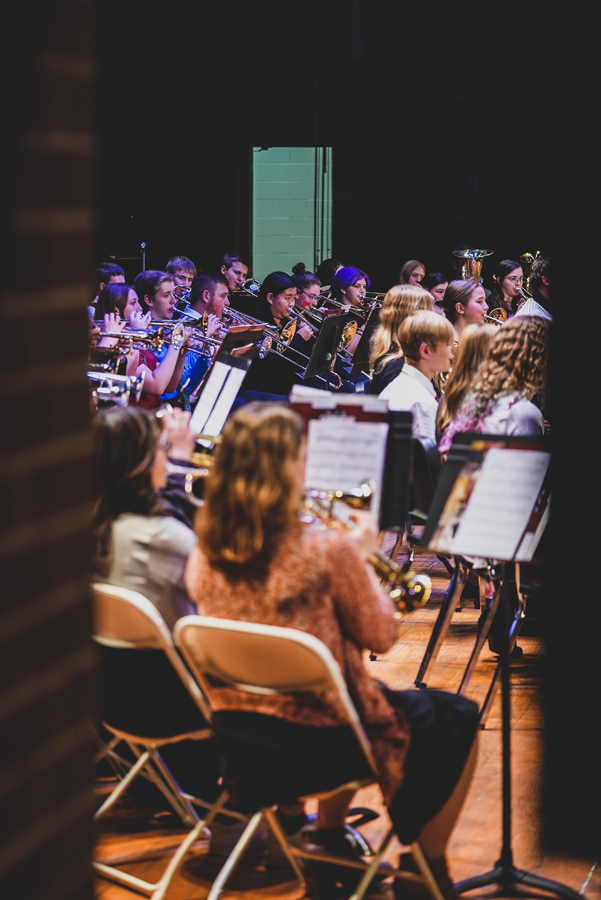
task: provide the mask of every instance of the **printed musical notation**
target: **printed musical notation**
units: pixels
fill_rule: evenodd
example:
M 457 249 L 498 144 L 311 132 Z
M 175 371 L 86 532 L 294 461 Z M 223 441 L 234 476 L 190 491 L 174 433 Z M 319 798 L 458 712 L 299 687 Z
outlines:
M 547 495 L 545 491 L 545 507 L 533 520 L 533 514 L 541 495 L 551 455 L 544 451 L 501 448 L 492 448 L 485 454 L 481 465 L 474 466 L 473 462 L 467 463 L 456 480 L 439 521 L 439 525 L 429 545 L 434 551 L 499 560 L 528 560 L 536 544 L 535 535 L 540 533 L 541 516 L 546 515 Z
M 381 492 L 389 425 L 383 422 L 358 422 L 352 416 L 336 415 L 311 420 L 308 427 L 307 460 L 305 487 L 321 490 L 336 490 L 349 491 L 359 487 L 366 481 L 373 480 L 376 486 L 371 505 L 371 512 L 377 518 L 379 513 Z

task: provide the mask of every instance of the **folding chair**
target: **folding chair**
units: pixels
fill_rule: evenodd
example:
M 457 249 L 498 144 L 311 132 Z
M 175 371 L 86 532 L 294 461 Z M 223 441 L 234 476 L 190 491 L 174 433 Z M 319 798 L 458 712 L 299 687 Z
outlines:
M 222 808 L 227 799 L 225 792 L 212 804 L 191 796 L 182 790 L 159 753 L 162 747 L 185 740 L 201 741 L 214 736 L 210 724 L 210 711 L 198 685 L 187 670 L 173 643 L 172 636 L 156 607 L 144 596 L 134 591 L 105 584 L 92 585 L 95 617 L 93 638 L 101 646 L 116 649 L 142 651 L 149 650 L 162 651 L 176 674 L 182 687 L 198 710 L 198 723 L 206 722 L 204 727 L 165 737 L 138 734 L 104 720 L 103 725 L 113 736 L 107 748 L 110 754 L 116 744 L 122 741 L 130 747 L 135 759 L 114 789 L 96 812 L 95 819 L 99 819 L 108 812 L 129 787 L 138 775 L 143 775 L 157 786 L 186 826 L 193 826 L 174 854 L 159 881 L 150 883 L 120 870 L 107 863 L 94 862 L 93 867 L 97 873 L 127 887 L 151 895 L 153 900 L 162 900 L 169 885 L 189 849 L 219 812 L 237 819 L 248 821 L 243 815 Z M 209 810 L 203 820 L 198 817 L 194 804 Z
M 213 690 L 209 678 L 213 677 L 233 688 L 246 692 L 280 694 L 334 691 L 342 702 L 348 721 L 372 775 L 360 781 L 336 785 L 324 793 L 313 793 L 296 799 L 303 802 L 308 799 L 324 799 L 344 789 L 355 789 L 377 781 L 377 772 L 370 744 L 337 663 L 328 648 L 315 636 L 294 629 L 196 616 L 186 616 L 177 623 L 174 630 L 175 640 L 208 701 L 212 705 Z M 393 835 L 391 827 L 370 863 L 314 852 L 290 846 L 273 807 L 262 807 L 252 816 L 247 827 L 212 886 L 207 900 L 218 900 L 231 874 L 237 865 L 260 823 L 264 821 L 272 831 L 295 873 L 301 888 L 306 887 L 303 873 L 296 857 L 316 860 L 361 870 L 364 874 L 350 900 L 361 900 L 379 868 L 380 861 Z M 385 874 L 425 884 L 435 900 L 442 900 L 442 896 L 418 843 L 410 846 L 420 875 L 403 871 L 382 870 Z

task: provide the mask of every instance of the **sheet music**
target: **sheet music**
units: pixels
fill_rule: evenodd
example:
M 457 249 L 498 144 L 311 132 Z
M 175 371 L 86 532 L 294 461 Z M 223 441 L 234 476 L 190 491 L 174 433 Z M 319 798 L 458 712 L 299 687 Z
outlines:
M 543 484 L 551 456 L 544 451 L 491 448 L 486 454 L 483 464 L 451 543 L 451 553 L 501 560 L 511 560 L 515 558 Z
M 378 519 L 389 423 L 359 422 L 349 416 L 327 415 L 321 418 L 310 420 L 308 428 L 307 459 L 305 487 L 309 489 L 349 491 L 359 487 L 366 481 L 373 479 L 376 486 L 370 509 L 373 515 Z
M 191 427 L 197 433 L 204 432 L 213 435 L 219 435 L 246 374 L 246 368 L 231 367 L 221 361 L 216 361 L 202 391 L 191 419 Z M 212 442 L 201 440 L 201 444 L 208 447 Z
M 218 361 L 213 366 L 206 383 L 203 388 L 198 401 L 191 418 L 191 426 L 196 433 L 200 433 L 204 430 L 208 418 L 213 408 L 228 374 L 230 367 Z
M 206 433 L 212 435 L 216 435 L 220 434 L 244 379 L 246 375 L 246 369 L 236 368 L 230 368 L 229 375 L 214 407 L 206 423 Z M 206 442 L 208 446 L 211 442 Z M 206 443 L 202 441 L 199 443 Z

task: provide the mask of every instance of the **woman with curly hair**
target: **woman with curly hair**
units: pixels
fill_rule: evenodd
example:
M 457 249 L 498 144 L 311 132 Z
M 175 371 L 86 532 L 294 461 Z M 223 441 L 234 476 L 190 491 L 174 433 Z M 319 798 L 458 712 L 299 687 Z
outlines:
M 387 293 L 382 304 L 378 326 L 371 339 L 370 367 L 374 375 L 367 392 L 378 394 L 402 371 L 404 359 L 399 337 L 399 330 L 402 323 L 408 316 L 420 310 L 433 310 L 433 299 L 429 292 L 417 284 L 403 284 L 392 287 Z
M 448 427 L 439 445 L 440 452 L 448 452 L 454 435 L 459 432 L 512 435 L 538 435 L 544 433 L 544 421 L 541 411 L 530 401 L 534 395 L 544 390 L 547 378 L 549 324 L 543 318 L 524 316 L 515 318 L 500 328 L 491 346 L 488 358 L 479 370 L 472 388 L 465 398 L 455 418 Z
M 446 382 L 444 393 L 439 401 L 436 428 L 439 440 L 455 417 L 467 392 L 469 391 L 478 370 L 487 357 L 492 343 L 498 332 L 497 326 L 491 325 L 477 326 L 472 324 L 464 330 L 459 342 L 458 347 L 453 359 L 453 366 L 450 374 Z
M 384 653 L 396 640 L 397 627 L 392 604 L 367 562 L 377 535 L 377 527 L 367 512 L 351 511 L 355 527 L 348 533 L 317 528 L 299 521 L 305 474 L 305 440 L 303 422 L 290 410 L 282 406 L 253 404 L 238 410 L 227 423 L 206 485 L 205 502 L 195 523 L 198 541 L 185 573 L 188 591 L 203 615 L 301 629 L 323 641 L 337 660 L 372 744 L 382 789 L 401 843 L 408 845 L 418 838 L 446 899 L 457 898 L 446 868 L 445 847 L 469 785 L 475 754 L 477 710 L 471 700 L 437 691 L 391 691 L 371 677 L 363 664 L 362 649 L 368 647 Z M 312 790 L 327 790 L 358 778 L 367 770 L 352 736 L 330 695 L 241 693 L 225 686 L 215 686 L 213 723 L 225 757 L 228 789 L 245 808 L 287 803 L 277 811 L 288 834 L 298 832 L 306 818 L 297 799 Z M 343 821 L 353 792 L 343 790 L 319 806 L 317 825 L 310 841 L 352 856 Z M 344 869 L 335 878 L 349 877 Z

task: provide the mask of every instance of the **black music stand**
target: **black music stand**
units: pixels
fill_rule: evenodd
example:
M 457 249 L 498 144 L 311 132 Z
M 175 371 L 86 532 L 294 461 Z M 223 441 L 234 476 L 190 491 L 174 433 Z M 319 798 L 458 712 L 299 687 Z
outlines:
M 352 316 L 347 313 L 338 315 L 326 316 L 322 322 L 318 333 L 308 362 L 303 375 L 304 380 L 314 377 L 325 375 L 326 379 L 326 389 L 329 390 L 329 379 L 335 363 L 343 329 Z
M 352 358 L 352 362 L 351 375 L 368 374 L 370 366 L 370 346 L 372 336 L 379 323 L 381 307 L 375 306 L 370 312 L 365 324 L 363 332 Z
M 502 617 L 503 626 L 500 657 L 501 661 L 502 705 L 502 843 L 501 854 L 492 870 L 459 883 L 454 887 L 461 893 L 490 885 L 508 888 L 522 884 L 570 900 L 581 900 L 581 895 L 563 884 L 516 868 L 513 862 L 511 820 L 511 754 L 510 629 L 514 619 L 506 587 L 515 577 L 515 562 L 528 558 L 523 548 L 529 535 L 530 554 L 534 551 L 548 500 L 548 480 L 545 476 L 529 515 L 529 519 L 523 534 L 517 534 L 513 556 L 496 566 L 488 560 L 494 580 L 500 593 L 498 614 Z M 540 450 L 545 446 L 540 439 L 510 438 L 476 435 L 464 435 L 462 443 L 470 442 L 475 454 L 483 454 L 492 449 L 508 452 L 523 449 Z M 434 538 L 433 550 L 442 549 L 436 542 L 436 530 L 441 526 L 446 504 L 442 503 L 443 485 L 439 484 L 436 507 L 432 512 L 426 530 L 428 535 L 420 544 L 429 543 Z M 450 529 L 446 526 L 448 534 L 455 536 L 472 497 L 471 487 L 467 492 L 463 489 L 457 492 L 457 497 L 464 493 L 464 501 L 453 509 L 455 522 Z M 456 473 L 457 481 L 463 479 L 463 485 L 477 469 L 477 461 L 467 459 Z M 447 478 L 447 499 L 454 487 Z M 474 555 L 481 555 L 474 547 Z M 465 547 L 462 553 L 470 553 Z M 447 522 L 449 509 L 447 505 Z

